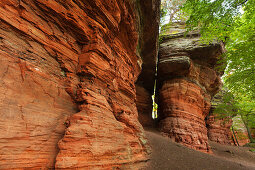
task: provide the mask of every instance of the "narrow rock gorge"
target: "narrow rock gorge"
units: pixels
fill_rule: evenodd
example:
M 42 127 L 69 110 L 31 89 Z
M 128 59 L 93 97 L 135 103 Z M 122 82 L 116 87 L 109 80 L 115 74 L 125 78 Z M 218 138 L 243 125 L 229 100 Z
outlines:
M 0 85 L 1 93 L 0 102 L 1 106 L 0 165 L 1 169 L 24 169 L 28 168 L 37 169 L 74 169 L 81 168 L 86 169 L 129 168 L 141 162 L 148 160 L 148 154 L 150 150 L 145 137 L 143 128 L 139 122 L 136 104 L 136 90 L 135 83 L 141 71 L 143 61 L 156 61 L 155 53 L 157 40 L 158 24 L 153 17 L 158 15 L 159 1 L 148 1 L 148 3 L 132 0 L 110 0 L 86 1 L 72 0 L 65 1 L 43 0 L 6 0 L 0 2 L 0 61 L 2 66 L 0 70 L 1 81 Z M 156 34 L 148 39 L 149 31 Z M 148 29 L 150 23 L 155 27 Z M 148 43 L 153 47 L 145 47 Z
M 140 14 L 141 18 L 140 23 L 141 26 L 139 34 L 140 36 L 138 49 L 143 59 L 142 70 L 140 74 L 136 83 L 136 88 L 137 98 L 136 102 L 138 110 L 138 117 L 141 124 L 145 127 L 150 127 L 154 126 L 154 122 L 152 118 L 152 98 L 155 80 L 156 69 L 156 65 L 158 54 L 159 27 L 160 19 L 160 0 L 155 0 L 147 1 L 140 0 L 140 6 L 144 8 L 140 8 Z
M 181 23 L 177 23 L 170 26 L 161 37 L 161 41 L 159 51 L 158 76 L 159 88 L 158 86 L 159 100 L 159 127 L 162 134 L 171 138 L 175 141 L 194 149 L 204 152 L 210 152 L 208 142 L 207 131 L 205 122 L 205 118 L 209 113 L 211 105 L 210 103 L 212 96 L 218 92 L 222 84 L 220 77 L 220 73 L 216 71 L 217 60 L 219 60 L 223 50 L 222 44 L 216 42 L 208 45 L 200 43 L 200 36 L 198 32 L 191 32 L 185 36 L 185 25 Z
M 213 129 L 221 128 L 213 122 L 208 121 L 208 132 L 206 126 L 205 119 L 211 108 L 211 99 L 220 89 L 222 85 L 220 77 L 222 73 L 216 70 L 217 62 L 224 51 L 222 43 L 215 42 L 208 45 L 200 43 L 200 32 L 191 32 L 185 35 L 185 25 L 181 23 L 174 23 L 159 39 L 160 0 L 82 0 L 5 0 L 0 2 L 0 116 L 0 169 L 142 169 L 150 158 L 151 149 L 144 132 L 144 127 L 154 128 L 158 125 L 162 134 L 188 147 L 204 152 L 210 152 L 207 138 L 222 143 L 228 143 L 227 139 L 223 139 L 221 135 L 226 135 L 225 130 L 215 134 Z M 159 117 L 156 121 L 152 119 L 152 98 L 155 80 L 157 81 L 156 93 L 159 106 Z M 156 66 L 158 70 L 156 75 Z

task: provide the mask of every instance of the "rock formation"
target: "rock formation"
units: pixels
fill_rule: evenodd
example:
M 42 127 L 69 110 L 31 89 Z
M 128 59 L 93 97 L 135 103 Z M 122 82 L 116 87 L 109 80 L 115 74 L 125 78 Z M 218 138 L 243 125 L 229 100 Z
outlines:
M 152 118 L 152 100 L 151 96 L 153 95 L 154 89 L 155 78 L 156 66 L 156 60 L 158 53 L 159 21 L 160 23 L 160 0 L 140 0 L 140 7 L 139 14 L 141 16 L 139 21 L 142 26 L 139 33 L 140 37 L 138 50 L 139 50 L 143 61 L 141 74 L 140 74 L 138 79 L 136 83 L 137 99 L 136 104 L 137 104 L 139 119 L 140 122 L 144 127 L 153 126 L 154 122 Z
M 208 136 L 209 140 L 222 144 L 229 145 L 233 143 L 231 130 L 230 128 L 232 125 L 232 121 L 233 120 L 229 119 L 230 120 L 222 118 L 220 119 L 212 115 L 210 117 L 209 115 L 206 122 L 208 131 Z
M 152 102 L 152 98 L 150 93 L 144 88 L 138 85 L 136 85 L 136 104 L 138 111 L 138 119 L 140 123 L 141 123 L 143 127 L 152 127 L 154 124 L 154 122 L 152 118 L 152 108 L 153 110 Z
M 95 1 L 87 0 L 82 1 L 76 0 L 69 1 L 39 0 L 6 0 L 0 2 L 0 61 L 1 65 L 0 72 L 1 79 L 0 88 L 1 93 L 0 102 L 1 106 L 0 155 L 0 169 L 10 169 L 14 168 L 21 169 L 29 168 L 36 169 L 70 169 L 81 168 L 85 169 L 130 168 L 134 164 L 148 159 L 147 154 L 149 149 L 143 131 L 142 127 L 138 121 L 138 115 L 136 105 L 136 94 L 135 83 L 141 70 L 142 60 L 146 60 L 146 55 L 141 54 L 139 49 L 143 49 L 146 44 L 156 44 L 156 39 L 147 39 L 141 32 L 146 29 L 141 24 L 141 20 L 147 24 L 154 21 L 149 17 L 141 16 L 142 11 L 157 11 L 159 2 L 153 1 L 144 6 L 144 2 L 130 0 L 99 0 Z M 136 46 L 139 39 L 139 48 Z M 140 53 L 144 59 L 139 58 Z
M 227 145 L 233 144 L 232 133 L 230 127 L 231 127 L 233 122 L 231 117 L 223 115 L 225 114 L 223 113 L 215 113 L 215 109 L 223 100 L 224 90 L 222 90 L 214 96 L 211 102 L 211 108 L 210 113 L 207 117 L 206 120 L 206 124 L 208 132 L 208 136 L 209 140 L 222 144 L 229 144 Z
M 0 93 L 0 121 L 0 169 L 129 169 L 142 167 L 144 162 L 148 160 L 149 147 L 141 123 L 145 126 L 149 126 L 153 124 L 151 117 L 152 105 L 151 95 L 153 94 L 156 66 L 156 57 L 158 52 L 159 0 L 82 0 L 5 0 L 0 2 Z M 162 133 L 185 145 L 201 151 L 208 152 L 207 134 L 204 119 L 209 112 L 211 97 L 218 91 L 221 84 L 219 74 L 215 69 L 216 63 L 222 52 L 222 46 L 218 43 L 213 43 L 209 45 L 199 44 L 199 33 L 191 33 L 184 37 L 182 25 L 176 25 L 163 37 L 160 49 L 158 79 L 159 84 L 158 88 L 160 105 L 160 126 Z
M 223 51 L 221 44 L 216 42 L 208 45 L 200 43 L 199 39 L 200 37 L 199 33 L 195 32 L 190 33 L 186 36 L 184 36 L 185 29 L 183 24 L 178 23 L 171 26 L 167 32 L 161 37 L 161 42 L 159 52 L 158 79 L 159 85 L 159 102 L 160 130 L 164 135 L 168 136 L 177 142 L 179 142 L 191 148 L 204 152 L 209 152 L 207 132 L 204 119 L 208 114 L 210 110 L 210 101 L 212 96 L 217 93 L 221 85 L 221 80 L 219 74 L 215 69 L 216 64 Z
M 240 146 L 242 146 L 250 142 L 250 139 L 249 139 L 247 130 L 240 115 L 238 115 L 232 118 L 233 122 L 234 131 L 237 141 Z M 232 132 L 233 134 L 233 131 Z

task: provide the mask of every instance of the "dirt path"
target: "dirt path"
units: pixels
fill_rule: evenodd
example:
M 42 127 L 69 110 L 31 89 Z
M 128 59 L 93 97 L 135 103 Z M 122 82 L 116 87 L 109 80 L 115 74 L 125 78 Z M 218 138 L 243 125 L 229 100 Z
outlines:
M 159 132 L 153 131 L 145 131 L 152 148 L 152 152 L 151 159 L 146 169 L 151 170 L 255 170 L 255 154 L 250 152 L 246 150 L 235 148 L 227 147 L 227 148 L 221 145 L 214 143 L 212 144 L 212 148 L 215 153 L 214 155 L 205 154 L 188 148 L 174 142 L 167 138 L 160 135 Z
M 210 142 L 210 145 L 214 155 L 220 158 L 228 160 L 233 162 L 237 162 L 247 166 L 255 166 L 255 153 L 254 153 L 248 150 L 252 148 L 245 147 L 241 147 L 225 145 L 222 145 L 215 142 Z

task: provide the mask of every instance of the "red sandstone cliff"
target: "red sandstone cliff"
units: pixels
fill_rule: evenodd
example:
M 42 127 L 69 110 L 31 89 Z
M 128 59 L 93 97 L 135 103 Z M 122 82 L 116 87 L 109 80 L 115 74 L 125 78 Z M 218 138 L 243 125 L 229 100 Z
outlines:
M 34 169 L 97 168 L 129 167 L 136 163 L 147 160 L 148 147 L 142 127 L 138 121 L 138 115 L 135 102 L 136 98 L 135 82 L 141 70 L 142 61 L 137 52 L 137 45 L 139 33 L 138 10 L 136 6 L 139 2 L 124 0 L 99 0 L 95 1 L 87 0 L 82 1 L 76 0 L 69 1 L 39 0 L 5 0 L 0 2 L 0 74 L 1 78 L 0 89 L 1 93 L 0 102 L 1 106 L 0 153 L 0 169 L 7 169 L 16 168 L 21 169 L 30 168 Z M 140 42 L 150 42 L 140 38 Z M 139 8 L 144 9 L 141 3 Z
M 211 102 L 211 108 L 210 113 L 207 117 L 206 120 L 206 124 L 208 132 L 208 136 L 209 140 L 222 144 L 227 144 L 229 145 L 233 143 L 232 134 L 230 127 L 232 126 L 233 120 L 232 122 L 232 117 L 224 115 L 224 113 L 215 113 L 215 109 L 218 105 L 222 103 L 223 101 L 224 90 L 222 89 L 221 91 L 214 96 Z
M 232 134 L 230 127 L 232 126 L 232 121 L 230 118 L 229 120 L 225 118 L 220 119 L 212 115 L 210 117 L 209 115 L 206 122 L 208 131 L 208 136 L 209 140 L 222 144 L 227 144 L 229 145 L 233 143 Z
M 156 79 L 155 75 L 156 71 L 156 62 L 158 54 L 159 23 L 160 21 L 160 0 L 141 0 L 140 3 L 140 7 L 145 6 L 139 10 L 139 15 L 141 16 L 139 21 L 142 26 L 139 32 L 140 39 L 139 40 L 139 47 L 138 49 L 143 60 L 141 73 L 138 78 L 136 85 L 137 97 L 136 102 L 138 110 L 138 117 L 140 122 L 144 127 L 153 126 L 154 124 L 152 117 L 152 98 L 155 80 Z
M 144 125 L 151 125 L 151 96 L 155 79 L 156 57 L 158 49 L 159 0 L 136 1 L 132 0 L 70 0 L 66 1 L 60 0 L 5 0 L 0 2 L 0 82 L 1 125 L 0 136 L 0 169 L 54 169 L 86 169 L 139 168 L 141 162 L 147 161 L 149 149 L 142 126 L 138 120 L 138 110 L 140 122 Z M 222 52 L 220 44 L 216 43 L 209 46 L 198 44 L 199 34 L 193 33 L 184 38 L 183 33 L 179 33 L 165 37 L 161 45 L 159 63 L 160 122 L 161 130 L 164 134 L 192 148 L 203 151 L 208 152 L 207 135 L 204 119 L 210 108 L 210 99 L 218 90 L 221 84 L 218 74 L 215 70 L 216 61 Z
M 190 33 L 186 36 L 184 36 L 184 25 L 176 23 L 168 30 L 167 34 L 163 36 L 159 51 L 158 79 L 159 85 L 159 113 L 160 121 L 159 125 L 162 133 L 176 141 L 181 143 L 191 148 L 205 152 L 209 152 L 207 131 L 204 119 L 209 112 L 211 106 L 210 101 L 212 96 L 217 93 L 221 86 L 221 82 L 219 74 L 215 69 L 216 64 L 222 53 L 222 46 L 218 43 L 213 43 L 209 45 L 201 44 L 199 41 L 200 35 L 195 32 Z
M 154 123 L 153 119 L 152 118 L 152 111 L 153 107 L 152 104 L 152 99 L 151 95 L 145 88 L 138 85 L 136 85 L 136 103 L 138 111 L 138 119 L 140 123 L 141 123 L 143 127 L 153 127 Z

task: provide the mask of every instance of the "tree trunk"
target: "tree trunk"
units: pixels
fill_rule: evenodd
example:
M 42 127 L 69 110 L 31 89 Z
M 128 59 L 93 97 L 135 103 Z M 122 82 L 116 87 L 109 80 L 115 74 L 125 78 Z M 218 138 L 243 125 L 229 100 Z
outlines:
M 237 146 L 240 146 L 238 142 L 237 138 L 235 134 L 235 132 L 233 128 L 233 125 L 232 127 L 232 131 L 236 142 Z
M 244 118 L 242 114 L 240 114 L 243 122 L 247 130 L 248 136 L 250 140 L 251 143 L 255 143 L 255 141 L 252 136 L 250 130 L 250 129 L 248 125 L 248 123 Z

